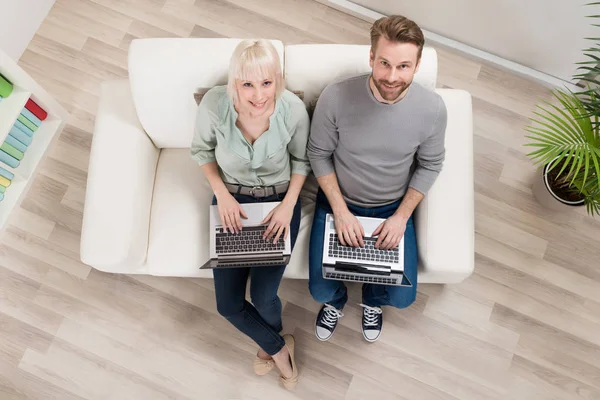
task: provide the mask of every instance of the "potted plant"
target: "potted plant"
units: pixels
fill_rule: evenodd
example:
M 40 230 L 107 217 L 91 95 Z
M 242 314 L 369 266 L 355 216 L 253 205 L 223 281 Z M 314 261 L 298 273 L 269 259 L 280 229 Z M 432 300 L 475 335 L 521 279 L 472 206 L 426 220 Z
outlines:
M 546 107 L 539 105 L 534 113 L 538 118 L 532 118 L 532 123 L 525 129 L 531 134 L 527 136 L 531 141 L 525 145 L 537 148 L 528 154 L 540 167 L 533 186 L 533 194 L 541 204 L 555 210 L 567 209 L 573 206 L 585 204 L 589 214 L 594 215 L 600 212 L 600 136 L 598 116 L 592 116 L 579 96 L 569 91 L 555 90 L 553 94 L 559 105 L 546 102 Z M 596 93 L 589 95 L 595 102 Z
M 576 93 L 569 90 L 554 90 L 553 94 L 557 104 L 545 102 L 545 106 L 538 105 L 534 113 L 537 118 L 531 118 L 531 124 L 525 128 L 531 134 L 526 137 L 532 141 L 525 145 L 537 148 L 528 154 L 539 166 L 538 173 L 533 185 L 533 194 L 542 205 L 555 210 L 562 210 L 584 204 L 588 213 L 593 216 L 600 213 L 600 82 L 599 78 L 600 70 L 600 48 L 597 43 L 584 51 L 589 60 L 578 63 L 582 72 L 574 76 L 587 84 L 587 89 Z M 595 42 L 600 38 L 586 38 Z M 589 3 L 595 6 L 600 3 Z M 596 18 L 600 16 L 590 16 Z

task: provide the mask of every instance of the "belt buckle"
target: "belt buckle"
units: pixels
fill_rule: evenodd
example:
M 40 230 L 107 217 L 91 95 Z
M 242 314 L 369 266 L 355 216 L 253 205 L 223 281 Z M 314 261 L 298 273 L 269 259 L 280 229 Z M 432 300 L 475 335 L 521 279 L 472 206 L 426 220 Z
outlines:
M 263 187 L 259 186 L 255 186 L 250 189 L 250 193 L 252 197 L 257 198 L 265 197 L 266 195 L 266 189 Z M 256 190 L 260 192 L 257 194 Z

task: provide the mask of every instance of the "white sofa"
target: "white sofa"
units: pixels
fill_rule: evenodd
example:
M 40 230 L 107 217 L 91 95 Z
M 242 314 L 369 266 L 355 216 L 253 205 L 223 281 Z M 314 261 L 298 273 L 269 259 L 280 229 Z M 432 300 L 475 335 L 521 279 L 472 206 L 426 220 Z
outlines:
M 81 260 L 98 270 L 113 273 L 190 277 L 212 277 L 211 271 L 198 269 L 208 258 L 208 208 L 213 194 L 200 169 L 188 154 L 192 137 L 196 105 L 192 94 L 198 89 L 226 83 L 229 58 L 240 39 L 143 39 L 132 41 L 129 52 L 129 79 L 104 82 L 102 86 L 91 151 L 81 239 Z M 470 275 L 474 266 L 474 207 L 471 97 L 466 91 L 451 89 L 436 89 L 437 57 L 433 48 L 424 48 L 422 64 L 414 80 L 439 93 L 447 105 L 446 159 L 443 170 L 431 190 L 419 206 L 415 216 L 419 253 L 419 283 L 458 283 Z M 288 89 L 303 92 L 306 104 L 316 97 L 329 82 L 341 77 L 348 77 L 369 71 L 369 45 L 285 45 L 274 40 L 274 44 L 280 54 Z M 317 185 L 312 175 L 302 191 L 302 220 L 296 247 L 284 277 L 307 279 L 309 239 Z

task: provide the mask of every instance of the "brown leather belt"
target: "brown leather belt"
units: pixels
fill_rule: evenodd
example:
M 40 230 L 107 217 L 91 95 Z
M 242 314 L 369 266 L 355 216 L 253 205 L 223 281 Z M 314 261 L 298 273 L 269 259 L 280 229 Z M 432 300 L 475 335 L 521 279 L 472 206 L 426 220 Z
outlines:
M 288 190 L 289 182 L 270 186 L 248 186 L 233 184 L 225 183 L 226 188 L 230 193 L 251 196 L 255 198 L 262 198 L 267 197 L 278 194 L 284 193 Z

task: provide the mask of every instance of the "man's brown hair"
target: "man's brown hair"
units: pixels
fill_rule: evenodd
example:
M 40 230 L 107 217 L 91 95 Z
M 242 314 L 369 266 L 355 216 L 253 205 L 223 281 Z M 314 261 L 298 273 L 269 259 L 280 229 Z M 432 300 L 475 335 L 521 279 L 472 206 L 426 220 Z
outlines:
M 382 36 L 391 41 L 402 43 L 412 43 L 418 47 L 418 54 L 417 61 L 421 58 L 423 48 L 425 40 L 423 33 L 419 26 L 413 21 L 401 15 L 393 15 L 378 19 L 373 25 L 370 32 L 372 49 L 374 54 L 379 38 Z

